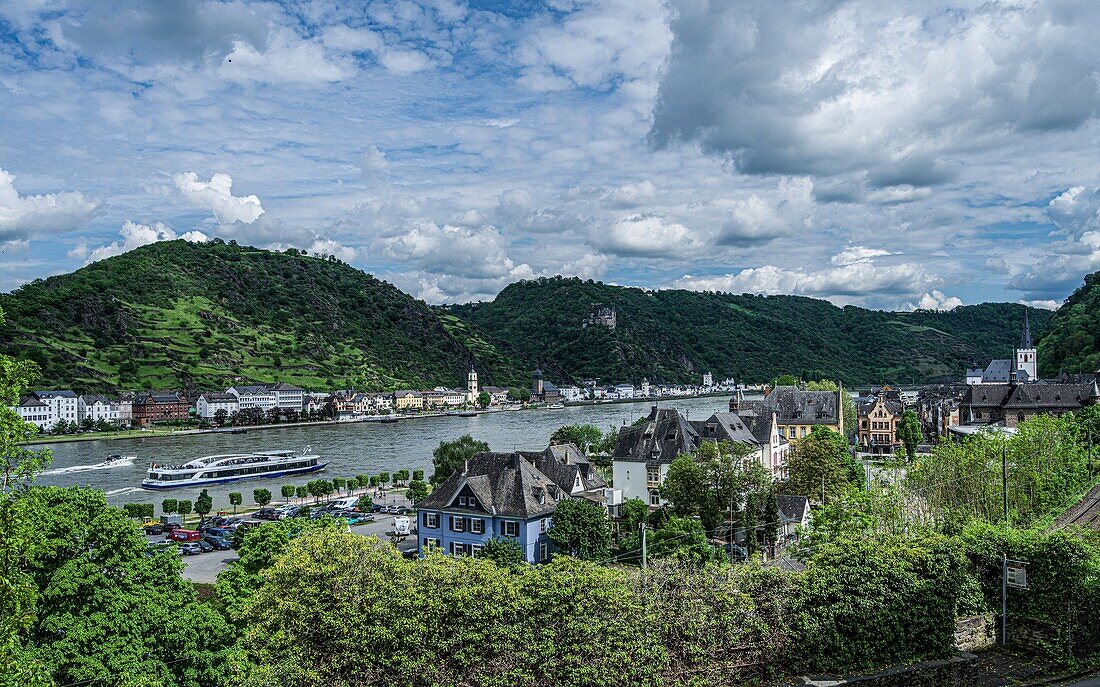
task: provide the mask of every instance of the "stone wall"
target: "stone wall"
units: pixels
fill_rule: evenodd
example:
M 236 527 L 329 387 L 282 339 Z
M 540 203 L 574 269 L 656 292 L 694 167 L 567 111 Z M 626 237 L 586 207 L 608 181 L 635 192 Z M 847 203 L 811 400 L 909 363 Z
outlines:
M 985 649 L 997 644 L 999 632 L 998 618 L 992 612 L 965 618 L 961 618 L 956 621 L 955 636 L 955 647 L 961 651 L 968 652 Z
M 807 685 L 815 687 L 840 687 L 846 685 L 858 685 L 862 687 L 966 687 L 973 684 L 977 671 L 977 657 L 967 652 L 954 657 L 938 661 L 929 661 L 906 666 L 891 668 L 871 673 L 846 677 L 826 676 L 804 676 L 789 685 Z

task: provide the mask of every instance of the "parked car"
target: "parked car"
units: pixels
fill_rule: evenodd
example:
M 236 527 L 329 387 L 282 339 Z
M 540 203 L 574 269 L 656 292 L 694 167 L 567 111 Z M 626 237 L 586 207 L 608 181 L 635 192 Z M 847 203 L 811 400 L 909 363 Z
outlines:
M 190 542 L 197 541 L 201 535 L 198 531 L 181 529 L 175 529 L 169 533 L 169 536 L 172 540 L 184 542 Z
M 300 506 L 291 506 L 282 510 L 278 516 L 278 519 L 292 518 L 297 516 L 300 511 L 302 510 Z
M 378 503 L 372 503 L 370 510 L 371 513 L 376 513 L 381 512 L 382 508 L 382 505 Z
M 265 520 L 277 520 L 277 513 L 275 508 L 265 507 L 260 509 L 253 514 L 253 517 Z
M 200 545 L 197 541 L 188 541 L 180 544 L 179 549 L 182 555 L 195 555 L 203 553 Z
M 202 553 L 210 552 L 214 550 L 214 546 L 204 538 L 197 541 Z
M 203 539 L 202 541 L 208 543 L 216 550 L 228 550 L 233 548 L 231 540 L 223 537 L 207 535 Z
M 143 526 L 144 533 L 148 535 L 158 535 L 164 533 L 164 526 L 159 523 L 151 523 Z
M 226 528 L 220 527 L 214 527 L 206 530 L 205 533 L 208 537 L 209 536 L 224 538 L 228 538 L 232 536 L 232 531 Z

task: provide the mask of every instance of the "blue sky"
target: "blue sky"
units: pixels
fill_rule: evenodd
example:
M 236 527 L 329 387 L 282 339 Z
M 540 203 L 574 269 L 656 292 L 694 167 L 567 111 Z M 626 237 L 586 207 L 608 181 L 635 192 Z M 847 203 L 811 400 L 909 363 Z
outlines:
M 218 237 L 273 248 L 295 247 L 334 254 L 432 303 L 487 299 L 514 280 L 561 273 L 647 287 L 800 294 L 880 308 L 945 307 L 993 299 L 1055 306 L 1100 264 L 1098 117 L 1100 113 L 1100 21 L 1087 1 L 910 2 L 903 9 L 865 0 L 782 3 L 691 0 L 414 1 L 269 3 L 201 1 L 100 3 L 62 0 L 4 0 L 0 13 L 0 291 L 158 240 Z

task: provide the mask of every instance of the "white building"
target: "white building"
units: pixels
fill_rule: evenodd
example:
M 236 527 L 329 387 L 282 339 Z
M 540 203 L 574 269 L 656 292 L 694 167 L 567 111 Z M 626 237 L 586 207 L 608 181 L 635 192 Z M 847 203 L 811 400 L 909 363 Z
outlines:
M 651 393 L 651 386 L 648 378 L 643 378 L 640 389 L 640 396 L 646 398 L 650 397 Z
M 584 398 L 584 390 L 575 386 L 561 386 L 559 391 L 564 401 L 573 402 L 582 401 Z
M 212 419 L 216 417 L 219 410 L 225 410 L 227 416 L 231 416 L 239 411 L 240 407 L 240 403 L 237 396 L 229 393 L 209 393 L 200 395 L 196 402 L 196 413 L 198 417 L 206 419 Z
M 714 386 L 712 373 L 709 371 L 703 374 L 702 385 L 704 389 L 709 389 Z
M 471 367 L 468 374 L 467 385 L 467 402 L 471 404 L 476 403 L 479 394 L 478 377 L 475 369 Z
M 258 408 L 265 412 L 277 406 L 277 398 L 275 392 L 269 389 L 267 385 L 242 385 L 230 387 L 226 390 L 226 394 L 231 394 L 237 398 L 239 403 L 239 410 L 243 411 L 252 408 Z
M 374 393 L 370 395 L 370 402 L 371 408 L 374 413 L 382 413 L 392 411 L 393 407 L 393 398 L 390 394 Z
M 630 384 L 619 384 L 614 387 L 616 398 L 622 400 L 635 398 L 635 388 Z
M 40 401 L 50 406 L 52 416 L 55 423 L 60 421 L 73 422 L 79 422 L 83 416 L 83 400 L 71 390 L 54 391 L 50 390 L 33 391 L 32 395 Z
M 112 400 L 100 395 L 85 395 L 81 398 L 83 409 L 81 420 L 90 419 L 93 423 L 102 420 L 106 422 L 118 423 L 120 420 L 120 406 L 118 401 Z
M 281 382 L 280 383 L 265 385 L 274 397 L 274 405 L 281 410 L 289 410 L 302 411 L 304 404 L 304 390 L 292 384 Z
M 41 431 L 49 431 L 57 422 L 50 405 L 41 401 L 31 394 L 24 398 L 19 405 L 10 408 L 24 421 L 33 424 Z

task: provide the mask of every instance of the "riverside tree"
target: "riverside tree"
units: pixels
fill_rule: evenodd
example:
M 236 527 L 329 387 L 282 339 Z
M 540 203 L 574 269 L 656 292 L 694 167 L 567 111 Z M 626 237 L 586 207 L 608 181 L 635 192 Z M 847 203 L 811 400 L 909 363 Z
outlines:
M 466 434 L 453 441 L 441 442 L 433 451 L 433 461 L 435 468 L 430 480 L 432 486 L 438 486 L 455 472 L 462 468 L 466 461 L 471 460 L 477 453 L 489 451 L 489 447 L 487 443 L 473 439 L 471 435 Z
M 271 491 L 265 488 L 258 489 L 254 489 L 253 494 L 254 502 L 262 507 L 267 505 L 271 502 L 272 496 Z
M 231 492 L 229 495 L 229 501 L 233 508 L 233 513 L 236 514 L 238 506 L 242 505 L 243 501 L 243 497 L 242 493 L 238 492 Z
M 205 521 L 205 517 L 212 510 L 212 499 L 208 493 L 208 489 L 202 489 L 198 497 L 195 502 L 194 509 L 196 513 L 200 515 L 200 523 Z
M 608 558 L 610 550 L 610 526 L 604 508 L 585 500 L 569 498 L 559 502 L 553 516 L 552 524 L 547 534 L 561 553 L 574 556 L 583 560 L 598 561 Z

